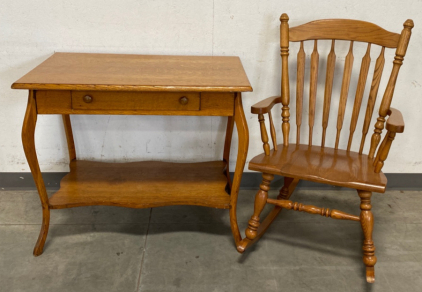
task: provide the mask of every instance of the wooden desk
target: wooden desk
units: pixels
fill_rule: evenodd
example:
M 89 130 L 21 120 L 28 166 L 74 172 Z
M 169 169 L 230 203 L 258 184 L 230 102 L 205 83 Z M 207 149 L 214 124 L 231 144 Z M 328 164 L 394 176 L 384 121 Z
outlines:
M 26 157 L 36 184 L 42 205 L 43 214 L 42 227 L 34 251 L 35 256 L 42 254 L 49 227 L 50 210 L 91 205 L 106 205 L 136 208 L 144 208 L 173 205 L 194 205 L 229 209 L 231 229 L 237 246 L 241 239 L 236 216 L 236 207 L 239 187 L 248 149 L 248 129 L 242 106 L 241 92 L 252 90 L 239 58 L 232 57 L 162 56 L 101 54 L 56 53 L 12 85 L 13 89 L 29 89 L 29 97 L 22 132 L 22 141 Z M 69 114 L 167 115 L 224 116 L 228 117 L 223 159 L 218 161 L 195 163 L 136 162 L 130 163 L 108 163 L 77 160 Z M 60 190 L 48 198 L 36 155 L 34 135 L 38 114 L 62 114 L 70 158 L 70 172 L 61 181 Z M 233 182 L 229 178 L 229 156 L 234 123 L 236 123 L 239 138 L 237 160 Z

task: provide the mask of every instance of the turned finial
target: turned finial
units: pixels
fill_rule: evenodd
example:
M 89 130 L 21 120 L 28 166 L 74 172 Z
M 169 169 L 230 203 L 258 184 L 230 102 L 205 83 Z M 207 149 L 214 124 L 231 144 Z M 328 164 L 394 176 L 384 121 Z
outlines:
M 412 28 L 414 27 L 414 23 L 412 19 L 408 19 L 404 22 L 403 26 L 405 27 Z
M 283 13 L 280 17 L 280 21 L 283 22 L 287 22 L 289 19 L 288 15 L 285 13 Z

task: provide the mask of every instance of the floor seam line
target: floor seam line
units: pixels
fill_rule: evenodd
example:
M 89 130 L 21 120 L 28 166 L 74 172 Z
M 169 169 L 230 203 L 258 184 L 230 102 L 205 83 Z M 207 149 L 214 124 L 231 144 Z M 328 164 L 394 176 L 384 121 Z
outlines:
M 142 272 L 144 261 L 147 246 L 147 242 L 148 236 L 151 220 L 152 214 L 152 209 L 154 208 L 150 208 L 150 212 L 147 229 L 145 237 L 144 246 L 141 261 L 140 272 L 139 272 L 137 284 L 136 291 L 137 292 L 139 291 L 141 280 Z

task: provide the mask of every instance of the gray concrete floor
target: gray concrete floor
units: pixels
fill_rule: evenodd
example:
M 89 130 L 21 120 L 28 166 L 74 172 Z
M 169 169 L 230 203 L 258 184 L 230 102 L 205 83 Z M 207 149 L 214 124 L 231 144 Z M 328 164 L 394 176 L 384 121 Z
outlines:
M 41 210 L 36 191 L 1 191 L 0 196 L 0 291 L 185 291 L 407 291 L 422 291 L 422 192 L 393 191 L 373 195 L 373 210 L 375 217 L 374 237 L 378 262 L 376 266 L 376 283 L 371 285 L 365 282 L 363 264 L 361 260 L 361 230 L 358 222 L 340 221 L 313 215 L 284 210 L 265 236 L 243 255 L 236 253 L 230 229 L 228 211 L 192 206 L 178 206 L 149 209 L 130 209 L 114 207 L 87 207 L 62 210 L 52 210 L 50 229 L 44 252 L 40 257 L 32 257 L 32 250 L 40 230 Z M 359 215 L 359 200 L 355 191 L 333 190 L 298 190 L 292 199 L 311 204 L 338 209 Z M 242 190 L 239 197 L 238 214 L 242 235 L 253 208 L 254 191 Z

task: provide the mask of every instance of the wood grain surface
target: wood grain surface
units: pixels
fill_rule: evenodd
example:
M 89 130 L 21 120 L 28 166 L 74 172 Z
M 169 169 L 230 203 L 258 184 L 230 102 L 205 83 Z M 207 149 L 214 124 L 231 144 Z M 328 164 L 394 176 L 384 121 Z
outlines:
M 146 55 L 69 53 L 56 53 L 13 84 L 12 88 L 19 89 L 94 90 L 131 91 L 207 91 L 234 92 L 253 91 L 241 63 L 239 57 L 201 56 L 168 56 Z
M 368 99 L 364 123 L 362 130 L 362 135 L 360 148 L 359 153 L 362 154 L 365 143 L 366 138 L 369 128 L 372 117 L 376 99 L 377 98 L 380 82 L 382 75 L 385 62 L 384 51 L 385 53 L 385 47 L 382 47 L 380 54 L 376 61 L 372 80 L 371 87 Z
M 309 127 L 309 145 L 312 145 L 312 138 L 315 116 L 315 110 L 316 100 L 317 88 L 318 72 L 319 58 L 319 54 L 317 48 L 317 40 L 315 40 L 314 43 L 314 49 L 311 55 L 311 68 L 310 77 L 309 100 L 309 117 L 308 121 Z
M 326 19 L 322 20 L 318 20 L 307 23 L 291 28 L 289 32 L 289 41 L 299 41 L 321 39 L 348 40 L 371 43 L 391 48 L 396 48 L 398 45 L 400 34 L 390 32 L 372 23 L 363 21 L 347 19 Z
M 300 50 L 298 51 L 297 58 L 297 70 L 296 93 L 296 116 L 297 136 L 296 143 L 299 144 L 300 142 L 300 130 L 302 122 L 302 114 L 303 100 L 304 84 L 305 62 L 305 58 L 306 56 L 304 51 L 303 42 L 301 42 L 300 45 Z
M 72 109 L 91 110 L 130 110 L 163 111 L 200 111 L 200 93 L 194 92 L 143 92 L 95 91 L 72 91 Z M 89 102 L 87 102 L 83 99 L 87 96 L 91 98 Z
M 397 133 L 401 133 L 404 132 L 404 128 L 405 126 L 402 114 L 399 110 L 392 108 L 391 107 L 388 113 L 389 117 L 387 120 L 386 127 L 386 129 L 389 131 Z
M 38 239 L 34 248 L 33 253 L 34 256 L 38 256 L 42 254 L 44 245 L 48 234 L 50 218 L 50 211 L 48 203 L 49 201 L 48 196 L 38 161 L 35 145 L 35 132 L 37 120 L 36 102 L 34 93 L 31 89 L 29 92 L 27 107 L 23 123 L 22 132 L 22 142 L 26 158 L 34 179 L 40 199 L 42 210 L 42 221 L 41 228 Z
M 355 98 L 350 125 L 350 131 L 348 143 L 347 150 L 350 150 L 354 133 L 356 128 L 357 121 L 359 116 L 362 100 L 366 83 L 368 73 L 371 59 L 370 56 L 370 50 L 371 46 L 370 42 L 367 46 L 367 50 L 366 53 L 362 59 L 361 67 L 359 77 Z
M 196 205 L 228 209 L 230 205 L 230 197 L 225 191 L 227 179 L 223 171 L 226 162 L 220 161 L 197 163 L 171 163 L 152 161 L 125 163 L 109 163 L 78 160 L 72 160 L 70 164 L 70 173 L 63 178 L 60 184 L 60 190 L 49 199 L 50 209 L 57 209 L 82 206 L 97 205 L 104 205 L 137 208 L 144 208 L 173 205 Z
M 199 110 L 190 110 L 179 104 L 178 99 L 182 96 L 177 92 L 140 92 L 84 91 L 54 90 L 39 90 L 35 92 L 36 96 L 37 108 L 38 114 L 89 114 L 94 115 L 98 114 L 102 115 L 106 114 L 117 115 L 167 115 L 212 116 L 234 116 L 234 93 L 226 92 L 200 92 L 200 101 L 196 100 L 200 105 Z M 143 99 L 145 94 L 159 96 L 176 94 L 176 99 L 171 107 L 165 102 L 157 102 L 156 106 L 150 98 Z M 93 98 L 93 102 L 85 105 L 83 108 L 77 106 L 77 98 L 83 99 L 84 94 L 90 94 Z M 97 93 L 101 95 L 101 107 L 96 106 L 97 101 L 96 97 Z M 193 92 L 187 93 L 186 98 L 191 94 L 198 95 L 199 93 Z M 79 100 L 81 104 L 84 102 Z
M 289 146 L 278 145 L 278 151 L 271 150 L 269 156 L 262 154 L 255 157 L 249 162 L 249 169 L 262 172 L 323 183 L 339 186 L 383 193 L 385 190 L 387 180 L 383 172 L 375 173 L 372 164 L 372 160 L 369 160 L 367 155 L 362 155 L 355 152 L 324 147 L 303 145 L 290 144 Z
M 353 52 L 353 40 L 350 43 L 349 51 L 346 57 L 343 75 L 341 90 L 340 96 L 338 113 L 337 120 L 337 130 L 335 146 L 336 150 L 338 148 L 341 130 L 343 126 L 343 122 L 346 108 L 350 82 L 353 64 L 354 59 Z

